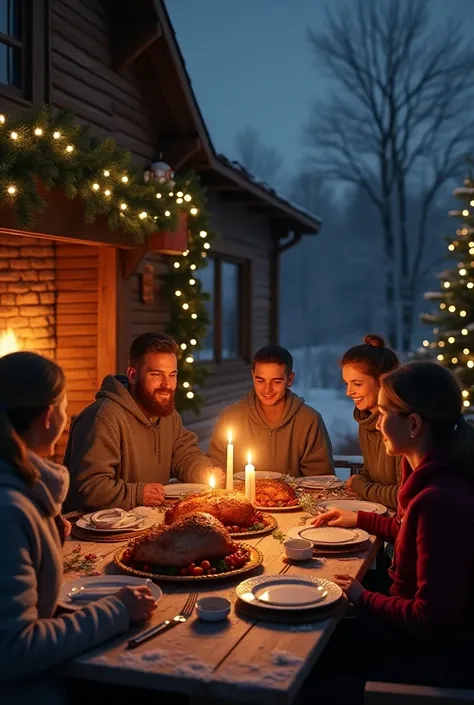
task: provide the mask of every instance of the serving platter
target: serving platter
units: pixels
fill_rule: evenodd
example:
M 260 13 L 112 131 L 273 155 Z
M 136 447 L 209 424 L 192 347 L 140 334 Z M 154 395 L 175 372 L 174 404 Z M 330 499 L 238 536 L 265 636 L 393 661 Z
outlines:
M 243 531 L 239 532 L 235 532 L 228 531 L 233 538 L 250 537 L 248 538 L 266 534 L 274 530 L 278 527 L 278 523 L 276 519 L 270 514 L 264 514 L 263 521 L 264 525 L 265 524 L 264 528 L 252 530 Z
M 245 566 L 224 572 L 207 575 L 202 575 L 196 576 L 192 575 L 177 575 L 161 574 L 157 572 L 146 572 L 142 570 L 138 570 L 130 566 L 123 562 L 123 556 L 128 547 L 123 547 L 116 552 L 114 556 L 114 564 L 126 573 L 137 577 L 148 578 L 156 581 L 177 582 L 204 582 L 227 579 L 250 572 L 262 564 L 264 558 L 263 554 L 259 549 L 244 543 L 239 545 L 243 547 L 249 552 L 249 559 Z

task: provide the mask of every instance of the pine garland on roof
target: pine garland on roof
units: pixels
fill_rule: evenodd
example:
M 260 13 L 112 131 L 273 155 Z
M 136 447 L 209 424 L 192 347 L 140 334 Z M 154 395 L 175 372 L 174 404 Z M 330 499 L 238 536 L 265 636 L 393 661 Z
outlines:
M 169 306 L 170 316 L 167 332 L 173 336 L 180 346 L 179 383 L 176 400 L 178 410 L 192 409 L 197 414 L 203 402 L 197 390 L 204 380 L 204 370 L 194 363 L 195 354 L 205 333 L 208 319 L 204 304 L 207 298 L 196 275 L 207 263 L 207 255 L 215 234 L 210 230 L 204 191 L 194 174 L 176 178 L 176 183 L 143 183 L 143 174 L 130 166 L 130 154 L 121 148 L 110 138 L 101 141 L 92 136 L 87 126 L 78 124 L 70 110 L 54 114 L 46 105 L 11 117 L 0 114 L 0 201 L 16 210 L 21 229 L 30 229 L 36 216 L 46 209 L 45 192 L 58 187 L 70 200 L 80 198 L 83 204 L 85 223 L 92 223 L 99 216 L 106 216 L 110 230 L 127 232 L 136 243 L 143 242 L 148 234 L 161 230 L 172 231 L 176 229 L 179 212 L 188 214 L 188 249 L 182 256 L 169 258 L 169 270 L 163 277 L 164 282 L 163 293 Z

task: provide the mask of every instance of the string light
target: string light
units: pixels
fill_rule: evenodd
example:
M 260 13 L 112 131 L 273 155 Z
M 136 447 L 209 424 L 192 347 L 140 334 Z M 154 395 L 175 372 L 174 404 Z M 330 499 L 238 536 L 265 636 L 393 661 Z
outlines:
M 12 185 L 7 188 L 7 192 L 11 195 L 13 195 L 15 194 L 17 189 L 16 188 L 16 187 Z
M 59 131 L 55 131 L 53 134 L 53 138 L 56 140 L 60 139 L 61 137 L 61 133 Z
M 180 295 L 181 297 L 182 292 L 180 290 L 176 290 L 175 292 L 175 296 L 179 297 Z
M 452 313 L 456 311 L 456 307 L 454 305 L 450 305 L 448 310 Z
M 440 306 L 439 306 L 441 310 L 444 310 L 446 308 L 446 304 L 442 302 L 441 304 L 440 302 Z
M 458 363 L 458 359 L 457 357 L 453 357 L 451 361 L 453 364 L 457 364 Z
M 187 346 L 185 343 L 182 343 L 180 346 L 180 347 L 182 350 L 186 350 Z
M 128 207 L 129 206 L 125 203 L 123 201 L 120 205 L 121 210 L 123 211 L 127 209 Z
M 160 193 L 156 193 L 156 197 L 157 199 L 161 199 L 162 198 L 162 194 Z
M 438 345 L 440 346 L 438 347 L 442 347 L 441 348 L 445 346 L 445 342 L 443 341 L 439 341 Z
M 454 251 L 455 247 L 453 244 L 451 244 L 448 246 L 448 250 L 453 251 Z
M 110 174 L 109 170 L 104 170 L 103 173 L 104 177 L 109 177 L 110 175 Z
M 98 183 L 94 183 L 92 186 L 92 188 L 94 191 L 98 191 L 100 188 L 99 184 Z
M 207 232 L 203 230 L 201 231 L 200 232 L 200 237 L 204 239 L 205 238 L 207 237 Z
M 177 198 L 176 201 L 176 203 L 180 205 L 181 204 L 183 203 L 183 199 L 181 198 Z
M 465 228 L 464 227 L 461 231 L 461 233 L 463 236 L 467 235 L 467 229 Z
M 185 257 L 189 254 L 189 250 L 186 250 L 182 253 L 183 255 Z
M 182 198 L 183 196 L 184 195 L 182 191 L 178 191 L 176 195 L 177 195 L 178 198 Z
M 184 303 L 182 306 L 182 307 L 184 310 L 188 310 L 189 309 L 189 305 L 188 303 Z
M 463 350 L 463 354 L 468 355 L 470 352 L 471 351 L 467 348 L 464 348 Z
M 466 317 L 467 316 L 467 312 L 463 310 L 463 311 L 460 312 L 460 316 L 462 317 Z
M 192 313 L 191 316 L 191 318 L 195 320 L 196 318 L 197 320 L 197 315 L 196 313 Z
M 191 264 L 190 267 L 190 269 L 194 271 L 195 269 L 196 271 L 196 266 L 195 264 Z
M 147 218 L 148 216 L 147 212 L 145 211 L 143 211 L 139 214 L 139 218 L 142 219 L 142 220 Z
M 36 129 L 35 127 L 34 134 L 37 136 L 42 136 L 43 134 L 43 130 L 41 128 L 37 127 Z
M 17 140 L 19 136 L 17 132 L 13 131 L 10 135 L 11 139 L 15 141 Z
M 198 213 L 198 209 L 196 207 L 192 207 L 190 210 L 190 214 L 194 216 L 196 216 Z
M 438 360 L 440 361 L 444 360 L 444 356 L 441 354 L 440 353 L 437 357 Z
M 174 193 L 173 192 L 169 192 L 169 196 L 172 197 L 173 197 Z
M 474 366 L 474 362 L 471 360 L 470 359 L 467 363 L 467 367 L 469 368 L 473 368 Z
M 467 270 L 463 268 L 459 270 L 460 275 L 464 276 L 465 275 L 467 274 Z
M 194 359 L 192 356 L 188 356 L 187 358 L 186 356 L 186 362 L 189 363 L 193 363 Z
M 129 179 L 128 176 L 122 176 L 121 180 L 123 184 L 124 183 L 128 183 Z
M 188 397 L 186 398 L 192 399 L 194 397 L 194 393 L 192 391 L 188 391 L 186 395 Z
M 468 336 L 468 330 L 465 328 L 461 330 L 461 334 L 466 336 L 467 334 Z
M 190 202 L 192 199 L 191 195 L 187 194 L 185 196 L 184 194 L 184 199 L 186 202 Z
M 190 387 L 190 386 L 189 382 L 185 381 L 182 386 L 186 389 Z
M 444 281 L 444 286 L 445 288 L 449 288 L 450 286 L 450 282 L 446 281 L 445 283 Z
M 474 200 L 471 200 L 470 203 L 471 206 L 474 206 Z
M 463 403 L 463 404 L 465 407 L 469 407 L 470 406 L 470 402 L 466 400 Z
M 190 278 L 189 283 L 191 286 L 195 285 L 196 282 L 195 279 L 191 279 Z
M 474 287 L 474 283 L 472 282 L 468 282 L 467 284 L 467 288 L 470 289 L 472 289 Z
M 175 269 L 178 269 L 180 267 L 180 263 L 176 261 L 175 261 L 173 265 Z
M 106 189 L 104 192 L 104 193 L 106 197 L 110 197 L 112 193 L 110 189 Z
M 469 215 L 469 211 L 466 209 L 465 209 L 462 211 L 462 215 L 466 217 Z
M 168 210 L 166 210 L 164 214 L 166 217 L 170 217 L 171 216 L 171 212 Z
M 452 344 L 455 342 L 455 338 L 452 336 L 451 336 L 448 338 L 448 342 Z
M 190 344 L 194 346 L 195 345 L 197 344 L 196 338 L 195 340 L 194 338 L 190 340 Z
M 2 114 L 0 114 L 0 124 L 5 124 L 6 119 L 4 115 Z
M 74 150 L 74 146 L 72 145 L 68 145 L 66 148 L 66 152 L 68 153 L 72 153 Z
M 211 246 L 210 245 L 208 242 L 205 242 L 203 246 L 206 250 L 210 249 Z

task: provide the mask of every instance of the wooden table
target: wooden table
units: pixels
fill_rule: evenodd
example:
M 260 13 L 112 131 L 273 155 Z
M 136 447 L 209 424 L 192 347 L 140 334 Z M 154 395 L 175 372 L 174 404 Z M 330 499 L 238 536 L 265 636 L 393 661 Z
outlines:
M 299 625 L 279 624 L 238 616 L 232 607 L 228 620 L 220 623 L 201 622 L 195 615 L 186 622 L 131 651 L 125 650 L 132 631 L 66 664 L 60 671 L 67 676 L 155 690 L 185 693 L 198 701 L 287 704 L 292 702 L 344 613 L 344 608 L 335 615 L 323 621 Z M 327 558 L 321 561 L 315 559 L 291 566 L 289 573 L 310 575 L 332 579 L 335 573 L 348 573 L 361 579 L 374 560 L 380 543 L 372 538 L 370 546 L 360 553 L 346 558 Z M 179 614 L 190 591 L 196 589 L 196 584 L 177 584 L 161 582 L 164 595 L 150 625 Z M 258 546 L 265 556 L 264 564 L 252 574 L 277 574 L 283 566 L 284 554 L 281 543 L 270 535 L 247 540 L 251 544 Z M 83 542 L 83 552 L 94 552 L 101 557 L 97 568 L 106 572 L 119 573 L 112 562 L 114 553 L 122 544 Z M 221 595 L 235 602 L 235 587 L 245 576 L 231 582 L 217 582 L 199 585 L 199 593 Z M 274 513 L 283 532 L 298 524 L 302 515 L 300 511 Z M 65 556 L 69 553 L 77 541 L 65 543 Z M 66 574 L 67 580 L 74 576 Z

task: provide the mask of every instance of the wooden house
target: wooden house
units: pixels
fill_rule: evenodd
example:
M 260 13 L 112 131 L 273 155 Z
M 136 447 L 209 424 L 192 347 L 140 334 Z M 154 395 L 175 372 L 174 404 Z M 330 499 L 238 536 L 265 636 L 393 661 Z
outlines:
M 296 243 L 303 234 L 318 232 L 319 222 L 255 181 L 241 169 L 216 154 L 199 109 L 166 9 L 160 0 L 8 0 L 0 4 L 0 113 L 13 114 L 39 103 L 74 110 L 79 122 L 88 123 L 99 138 L 113 136 L 119 145 L 131 152 L 135 166 L 145 169 L 161 155 L 177 171 L 196 169 L 207 190 L 214 228 L 221 234 L 210 255 L 205 279 L 212 295 L 211 325 L 200 364 L 208 365 L 210 373 L 204 393 L 206 405 L 199 419 L 185 413 L 185 421 L 205 441 L 221 408 L 241 397 L 249 387 L 249 362 L 254 349 L 278 338 L 278 261 L 283 249 Z M 166 238 L 155 238 L 139 251 L 120 232 L 112 232 L 100 218 L 92 225 L 85 225 L 80 200 L 70 201 L 56 192 L 48 196 L 48 209 L 37 218 L 31 232 L 20 229 L 11 209 L 0 209 L 0 329 L 12 329 L 24 346 L 53 355 L 67 372 L 71 414 L 75 414 L 91 401 L 104 375 L 126 369 L 128 345 L 136 334 L 164 328 L 168 314 L 160 294 L 159 275 L 168 265 Z M 143 302 L 140 275 L 151 266 L 154 272 L 155 295 Z

